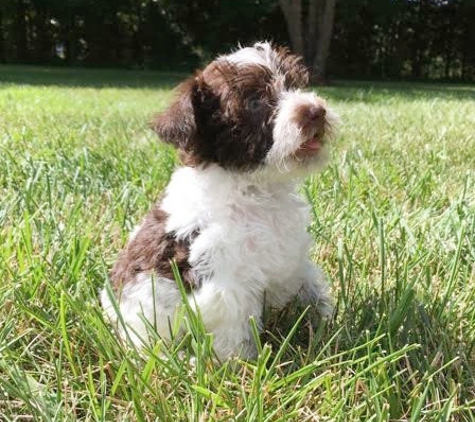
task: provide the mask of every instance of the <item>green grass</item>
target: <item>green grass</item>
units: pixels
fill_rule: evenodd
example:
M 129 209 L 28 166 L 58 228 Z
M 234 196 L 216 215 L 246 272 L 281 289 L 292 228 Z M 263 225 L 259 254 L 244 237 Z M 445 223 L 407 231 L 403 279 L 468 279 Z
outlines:
M 188 315 L 189 334 L 178 345 L 166 346 L 159 343 L 142 354 L 122 348 L 102 318 L 97 294 L 130 230 L 160 194 L 176 164 L 174 152 L 160 145 L 147 129 L 147 120 L 171 99 L 170 87 L 183 75 L 103 70 L 99 71 L 13 67 L 0 67 L 0 332 L 0 420 L 85 421 L 399 421 L 475 421 L 475 398 L 475 90 L 474 86 L 341 82 L 321 90 L 344 120 L 328 169 L 306 181 L 303 191 L 313 205 L 314 217 L 310 230 L 316 241 L 312 255 L 330 276 L 338 308 L 333 322 L 322 326 L 311 312 L 304 316 L 296 307 L 266 318 L 268 330 L 259 340 L 260 355 L 257 361 L 218 365 L 212 360 L 211 341 L 193 315 Z M 188 365 L 188 355 L 196 355 L 195 367 Z

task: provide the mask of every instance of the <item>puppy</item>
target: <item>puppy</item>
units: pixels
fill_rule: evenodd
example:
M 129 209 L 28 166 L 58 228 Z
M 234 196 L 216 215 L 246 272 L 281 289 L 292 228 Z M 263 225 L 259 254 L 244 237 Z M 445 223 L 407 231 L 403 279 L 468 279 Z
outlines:
M 241 48 L 228 55 L 219 57 L 178 87 L 176 98 L 169 108 L 155 118 L 151 126 L 163 141 L 178 148 L 184 166 L 175 171 L 163 196 L 133 233 L 111 272 L 110 283 L 102 292 L 101 299 L 107 316 L 117 323 L 120 335 L 139 346 L 147 341 L 148 324 L 164 339 L 170 338 L 170 329 L 183 303 L 183 296 L 174 279 L 171 262 L 176 262 L 191 308 L 199 311 L 207 331 L 212 333 L 215 352 L 220 359 L 255 356 L 256 351 L 249 322 L 251 316 L 260 324 L 264 305 L 280 308 L 296 297 L 304 303 L 316 306 L 323 317 L 332 314 L 332 301 L 324 273 L 306 257 L 311 240 L 306 230 L 309 223 L 309 209 L 296 193 L 297 182 L 323 165 L 327 159 L 327 143 L 334 133 L 337 117 L 321 98 L 312 93 L 300 91 L 308 84 L 308 74 L 300 59 L 284 48 L 277 48 L 268 43 L 258 43 L 251 47 Z

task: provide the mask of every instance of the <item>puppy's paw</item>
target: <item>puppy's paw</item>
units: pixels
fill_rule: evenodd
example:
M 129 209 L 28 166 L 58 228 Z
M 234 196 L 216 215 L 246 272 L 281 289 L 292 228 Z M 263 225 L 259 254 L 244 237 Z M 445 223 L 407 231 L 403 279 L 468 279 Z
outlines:
M 298 294 L 298 299 L 302 304 L 310 306 L 315 306 L 323 319 L 331 319 L 334 311 L 334 300 L 330 290 L 329 284 L 322 270 L 318 266 L 312 265 L 307 268 L 305 279 Z

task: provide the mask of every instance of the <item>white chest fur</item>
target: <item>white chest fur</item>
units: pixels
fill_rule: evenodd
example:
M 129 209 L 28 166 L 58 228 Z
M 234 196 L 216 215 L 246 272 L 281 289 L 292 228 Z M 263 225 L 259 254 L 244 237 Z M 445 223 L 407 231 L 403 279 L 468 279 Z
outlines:
M 198 236 L 192 244 L 190 252 L 190 262 L 206 281 L 207 277 L 224 284 L 229 280 L 239 280 L 242 287 L 252 287 L 259 290 L 265 289 L 270 283 L 276 284 L 292 275 L 308 253 L 309 237 L 305 231 L 308 224 L 308 208 L 295 192 L 295 184 L 287 182 L 260 183 L 258 177 L 242 176 L 237 177 L 216 166 L 203 169 L 183 168 L 175 171 L 162 203 L 163 210 L 168 213 L 167 231 L 176 233 L 177 237 L 186 237 L 198 231 Z
M 280 180 L 270 184 L 268 174 L 260 180 L 259 174 L 234 174 L 212 165 L 205 168 L 181 168 L 173 174 L 160 206 L 167 215 L 166 230 L 177 238 L 190 241 L 190 247 L 188 260 L 202 284 L 188 296 L 190 307 L 198 309 L 207 330 L 213 334 L 215 351 L 220 358 L 238 355 L 254 356 L 256 351 L 248 320 L 252 316 L 260 327 L 263 306 L 280 308 L 296 297 L 305 304 L 316 305 L 324 316 L 331 316 L 332 302 L 325 278 L 321 270 L 306 258 L 310 241 L 306 230 L 309 220 L 308 208 L 295 192 L 295 184 Z M 126 332 L 132 342 L 140 346 L 148 337 L 147 320 L 163 339 L 168 338 L 182 300 L 180 292 L 173 280 L 143 272 L 133 282 L 126 284 L 118 299 L 119 308 L 112 304 L 108 289 L 104 289 L 101 296 L 105 312 L 112 321 L 121 322 L 119 331 L 124 339 Z M 119 320 L 116 314 L 117 308 L 123 316 Z

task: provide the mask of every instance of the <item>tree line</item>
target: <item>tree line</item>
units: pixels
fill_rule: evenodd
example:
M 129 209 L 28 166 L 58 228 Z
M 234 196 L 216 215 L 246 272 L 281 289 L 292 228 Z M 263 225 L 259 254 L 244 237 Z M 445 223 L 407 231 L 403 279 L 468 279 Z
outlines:
M 304 57 L 307 64 L 316 77 L 444 79 L 475 81 L 475 0 L 175 0 L 0 0 L 0 63 L 10 63 L 88 66 L 117 66 L 156 69 L 193 69 L 217 54 L 236 46 L 238 42 L 244 44 L 264 39 L 288 45 Z

